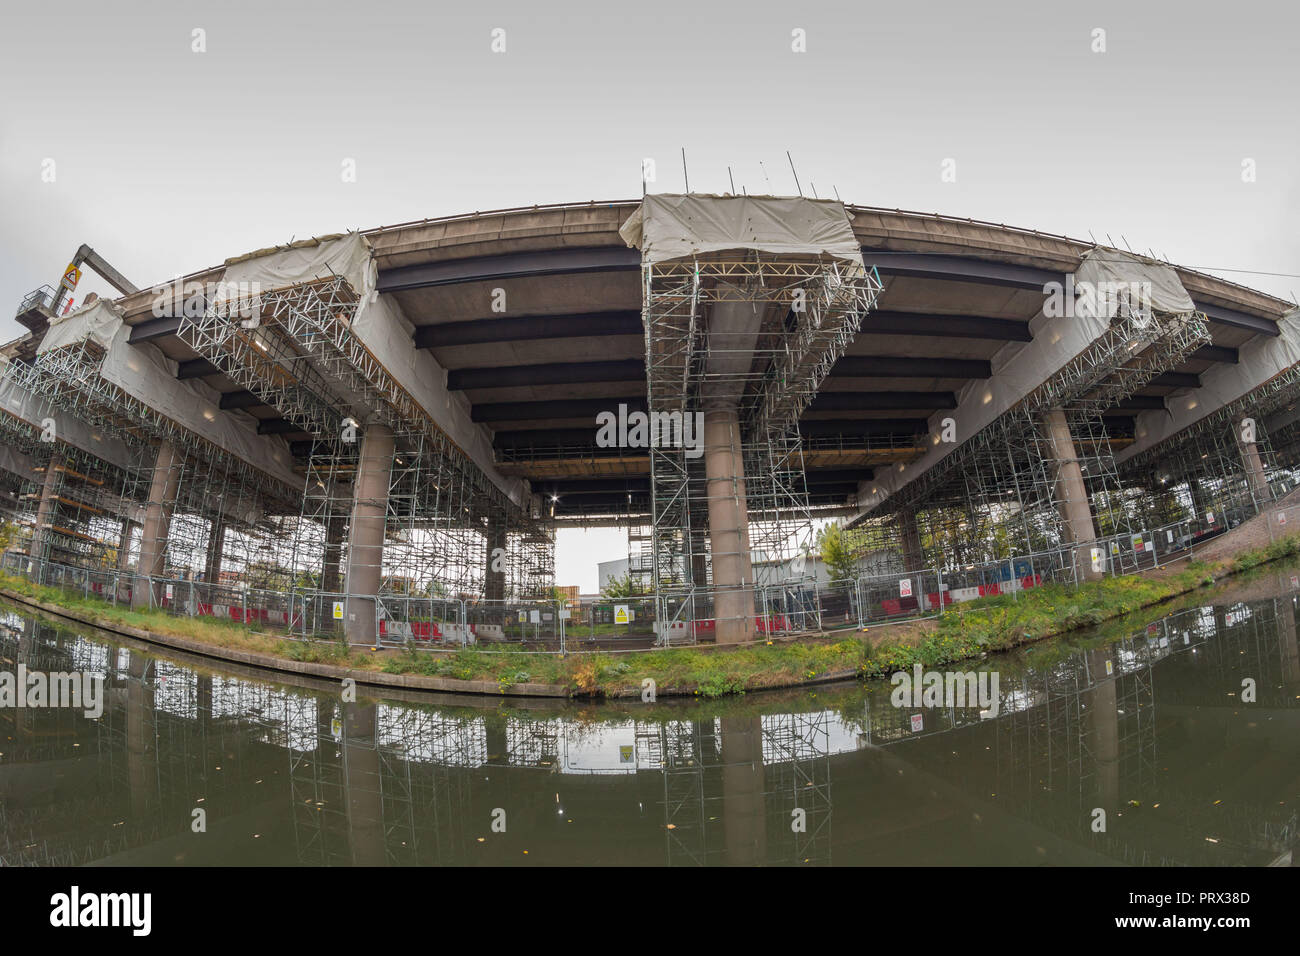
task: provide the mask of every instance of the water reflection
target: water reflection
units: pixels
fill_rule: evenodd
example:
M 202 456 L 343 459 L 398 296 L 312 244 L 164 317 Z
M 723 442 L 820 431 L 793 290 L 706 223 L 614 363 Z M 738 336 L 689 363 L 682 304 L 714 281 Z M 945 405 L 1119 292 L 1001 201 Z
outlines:
M 1281 578 L 1273 596 L 1177 611 L 1117 640 L 1040 645 L 1021 657 L 985 661 L 1000 672 L 997 717 L 976 707 L 895 708 L 887 685 L 851 686 L 706 704 L 692 701 L 625 706 L 482 702 L 343 701 L 327 687 L 292 687 L 113 644 L 6 610 L 0 622 L 0 669 L 104 672 L 108 697 L 100 720 L 69 710 L 0 709 L 0 863 L 407 865 L 490 864 L 816 865 L 821 864 L 1286 864 L 1292 860 L 1300 782 L 1300 663 L 1294 594 Z M 1242 702 L 1242 679 L 1253 678 L 1258 700 Z M 192 832 L 196 808 L 206 812 L 206 833 Z M 1105 832 L 1095 832 L 1096 809 L 1106 812 Z

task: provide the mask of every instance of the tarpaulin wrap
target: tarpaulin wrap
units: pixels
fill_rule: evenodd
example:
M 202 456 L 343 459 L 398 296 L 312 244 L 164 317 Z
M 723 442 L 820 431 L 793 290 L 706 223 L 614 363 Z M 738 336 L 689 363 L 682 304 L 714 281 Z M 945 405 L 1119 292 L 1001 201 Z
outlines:
M 1084 257 L 1074 276 L 1075 291 L 1090 286 L 1095 293 L 1105 290 L 1111 290 L 1110 294 L 1096 296 L 1093 301 L 1110 304 L 1105 310 L 1107 317 L 1113 317 L 1116 310 L 1117 298 L 1113 290 L 1131 288 L 1138 283 L 1149 298 L 1149 305 L 1162 312 L 1180 313 L 1193 311 L 1195 307 L 1191 298 L 1183 286 L 1175 270 L 1169 266 L 1153 262 L 1113 249 L 1094 247 Z
M 653 194 L 647 196 L 620 229 L 620 235 L 629 246 L 641 249 L 644 264 L 737 249 L 756 250 L 777 255 L 828 255 L 862 267 L 861 250 L 844 207 L 838 201 L 754 196 L 731 197 L 688 194 Z
M 1278 321 L 1279 336 L 1258 335 L 1238 348 L 1238 362 L 1234 364 L 1217 364 L 1199 375 L 1200 387 L 1193 389 L 1180 389 L 1165 399 L 1166 409 L 1141 412 L 1135 418 L 1135 441 L 1116 455 L 1117 462 L 1123 462 L 1149 449 L 1213 413 L 1240 399 L 1300 362 L 1300 308 L 1289 312 Z
M 359 297 L 368 295 L 374 287 L 376 271 L 367 241 L 359 233 L 353 232 L 340 237 L 296 243 L 286 248 L 227 261 L 221 283 L 228 289 L 227 296 L 234 296 L 241 287 L 255 287 L 264 293 L 316 279 L 340 276 L 347 280 Z
M 123 321 L 120 315 L 102 299 L 88 307 L 84 307 L 67 315 L 53 319 L 36 350 L 38 355 L 57 348 L 80 344 L 86 341 L 92 341 L 102 349 L 108 349 Z
M 522 507 L 528 497 L 523 481 L 501 475 L 495 468 L 490 432 L 472 420 L 469 399 L 446 388 L 446 373 L 428 350 L 414 348 L 412 327 L 394 297 L 377 293 L 377 267 L 372 258 L 369 244 L 359 232 L 228 262 L 221 281 L 232 298 L 255 282 L 262 293 L 334 275 L 345 277 L 358 297 L 358 308 L 351 321 L 352 331 L 375 358 L 502 492 Z

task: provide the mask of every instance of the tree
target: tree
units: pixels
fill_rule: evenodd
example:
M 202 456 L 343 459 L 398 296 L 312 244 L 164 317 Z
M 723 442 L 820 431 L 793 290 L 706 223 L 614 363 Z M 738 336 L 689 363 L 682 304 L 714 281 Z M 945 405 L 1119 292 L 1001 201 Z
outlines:
M 20 528 L 13 522 L 5 521 L 0 526 L 0 554 L 8 550 L 18 536 Z
M 641 596 L 650 593 L 633 579 L 630 572 L 621 577 L 611 578 L 601 592 L 604 598 L 624 598 Z
M 857 573 L 857 561 L 850 536 L 837 522 L 824 527 L 818 538 L 821 558 L 827 567 L 831 583 L 835 584 L 853 579 Z

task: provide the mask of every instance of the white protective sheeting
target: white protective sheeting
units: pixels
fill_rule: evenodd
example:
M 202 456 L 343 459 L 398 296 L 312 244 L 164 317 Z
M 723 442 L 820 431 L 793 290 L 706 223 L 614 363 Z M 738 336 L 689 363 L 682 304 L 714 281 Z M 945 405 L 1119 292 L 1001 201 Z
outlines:
M 98 301 L 92 305 L 53 320 L 37 348 L 37 355 L 60 347 L 78 344 L 85 341 L 93 341 L 104 349 L 108 349 L 123 321 L 119 314 L 102 301 Z
M 641 249 L 643 262 L 650 263 L 728 250 L 751 249 L 778 255 L 829 255 L 862 266 L 861 249 L 843 205 L 839 201 L 784 197 L 677 194 L 649 194 L 619 230 L 627 245 Z
M 1238 364 L 1218 364 L 1200 374 L 1200 388 L 1178 390 L 1165 399 L 1166 409 L 1141 412 L 1135 418 L 1135 441 L 1116 456 L 1117 462 L 1123 462 L 1162 442 L 1205 417 L 1236 401 L 1300 362 L 1300 308 L 1286 314 L 1278 322 L 1279 335 L 1275 338 L 1259 334 L 1238 348 Z
M 263 292 L 337 274 L 347 279 L 360 300 L 351 329 L 376 359 L 505 495 L 516 504 L 524 507 L 528 492 L 523 481 L 501 475 L 495 468 L 490 432 L 472 420 L 469 401 L 446 388 L 446 374 L 429 351 L 414 347 L 412 324 L 405 318 L 395 298 L 377 293 L 377 267 L 372 259 L 369 244 L 361 234 L 354 232 L 338 237 L 297 244 L 293 247 L 228 262 L 222 282 L 232 296 L 254 283 Z
M 282 249 L 227 260 L 222 282 L 233 296 L 241 286 L 253 286 L 264 293 L 314 279 L 338 275 L 346 279 L 360 297 L 374 288 L 374 271 L 368 242 L 358 233 L 354 232 L 342 236 L 296 243 Z
M 1173 268 L 1120 251 L 1095 246 L 1084 257 L 1073 278 L 1076 292 L 1088 289 L 1096 302 L 1109 304 L 1103 311 L 1107 317 L 1114 317 L 1117 305 L 1116 290 L 1129 290 L 1139 288 L 1141 299 L 1160 311 L 1174 313 L 1190 312 L 1195 306 Z
M 933 442 L 943 433 L 942 419 L 951 418 L 955 421 L 955 434 L 962 440 L 969 439 L 1016 405 L 1100 337 L 1109 326 L 1109 319 L 1098 316 L 1046 316 L 1041 313 L 1030 322 L 1032 341 L 1020 347 L 1008 346 L 995 356 L 993 374 L 989 379 L 968 384 L 959 397 L 958 409 L 939 411 L 929 419 L 929 434 L 923 437 L 932 444 L 919 459 L 905 465 L 901 472 L 896 465 L 873 480 L 860 483 L 857 503 L 861 513 L 877 506 L 891 495 L 935 466 L 960 446 L 958 442 Z
M 9 361 L 0 358 L 0 409 L 38 429 L 44 429 L 47 420 L 52 420 L 56 439 L 94 455 L 107 462 L 124 469 L 129 468 L 133 460 L 132 454 L 124 443 L 103 433 L 53 405 L 46 397 L 32 392 L 13 381 L 6 372 Z

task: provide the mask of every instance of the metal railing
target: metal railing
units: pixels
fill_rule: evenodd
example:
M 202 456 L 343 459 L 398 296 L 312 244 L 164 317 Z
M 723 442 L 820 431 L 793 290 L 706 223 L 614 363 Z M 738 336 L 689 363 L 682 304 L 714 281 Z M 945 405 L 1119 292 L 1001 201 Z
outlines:
M 56 289 L 48 285 L 44 285 L 24 296 L 15 315 L 19 315 L 36 308 L 43 308 L 53 314 L 57 314 L 57 310 L 65 295 L 63 287 Z

